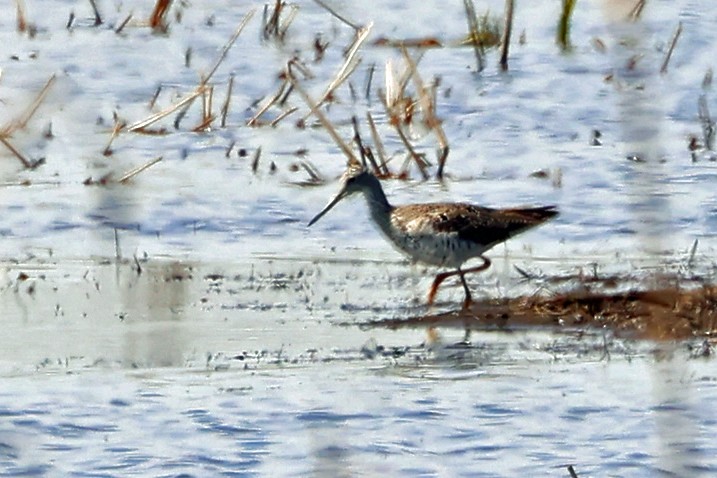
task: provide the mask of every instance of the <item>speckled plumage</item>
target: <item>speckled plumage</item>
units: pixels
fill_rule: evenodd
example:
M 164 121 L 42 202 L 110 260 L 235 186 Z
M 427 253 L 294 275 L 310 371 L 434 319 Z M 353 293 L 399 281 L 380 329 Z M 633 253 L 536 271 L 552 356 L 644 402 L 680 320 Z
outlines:
M 521 209 L 494 209 L 463 203 L 430 203 L 393 207 L 390 213 L 392 229 L 389 237 L 397 247 L 416 261 L 433 265 L 457 268 L 471 258 L 480 256 L 492 247 L 525 230 L 535 226 L 558 213 L 553 206 Z
M 429 304 L 433 301 L 438 287 L 444 279 L 453 275 L 459 275 L 466 294 L 464 308 L 470 304 L 471 298 L 464 276 L 465 272 L 475 272 L 488 268 L 491 261 L 481 255 L 495 245 L 544 222 L 558 214 L 556 206 L 547 206 L 526 208 L 494 209 L 463 203 L 433 203 L 392 206 L 388 201 L 378 179 L 357 164 L 349 168 L 342 178 L 342 186 L 339 192 L 320 213 L 311 220 L 309 226 L 317 221 L 343 198 L 361 191 L 366 198 L 372 218 L 379 228 L 395 247 L 414 261 L 449 268 L 456 271 L 438 274 L 429 293 Z M 477 257 L 483 258 L 484 264 L 469 270 L 462 270 L 461 266 L 468 260 Z

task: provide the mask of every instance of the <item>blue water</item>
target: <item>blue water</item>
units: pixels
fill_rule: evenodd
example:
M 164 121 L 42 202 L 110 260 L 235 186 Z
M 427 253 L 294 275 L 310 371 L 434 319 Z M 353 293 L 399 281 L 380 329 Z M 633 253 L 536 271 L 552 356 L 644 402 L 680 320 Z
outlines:
M 715 378 L 706 362 L 680 362 L 679 367 L 644 359 L 629 363 L 621 360 L 609 362 L 504 364 L 484 368 L 484 374 L 460 378 L 449 363 L 434 362 L 397 368 L 366 360 L 350 364 L 321 364 L 256 371 L 194 372 L 171 369 L 113 372 L 88 371 L 78 374 L 6 378 L 0 398 L 5 404 L 0 413 L 0 466 L 5 476 L 374 476 L 381 473 L 402 476 L 567 476 L 567 465 L 573 464 L 581 476 L 712 476 L 717 470 L 714 440 Z
M 169 34 L 153 33 L 142 23 L 152 8 L 147 2 L 100 3 L 104 24 L 92 28 L 90 2 L 25 2 L 35 36 L 17 33 L 14 13 L 0 17 L 0 128 L 26 156 L 46 163 L 30 171 L 0 145 L 0 476 L 566 476 L 572 463 L 579 476 L 715 476 L 715 372 L 711 358 L 698 358 L 711 344 L 647 344 L 596 334 L 518 330 L 474 332 L 470 347 L 454 348 L 463 331 L 445 328 L 441 345 L 427 345 L 424 329 L 383 330 L 356 325 L 422 314 L 430 272 L 410 266 L 374 231 L 361 201 L 343 203 L 309 230 L 306 223 L 335 191 L 346 160 L 323 129 L 294 127 L 308 109 L 295 95 L 288 103 L 301 109 L 274 128 L 245 126 L 263 99 L 276 93 L 281 69 L 297 51 L 306 55 L 313 77 L 302 81 L 318 97 L 335 73 L 354 32 L 316 4 L 302 2 L 285 43 L 260 41 L 261 7 L 214 76 L 214 112 L 222 105 L 231 74 L 235 80 L 226 127 L 199 133 L 190 131 L 201 120 L 198 100 L 176 131 L 173 115 L 159 123 L 168 135 L 121 134 L 104 156 L 116 115 L 131 125 L 191 93 L 251 5 L 214 1 L 173 3 Z M 637 23 L 616 20 L 619 1 L 578 1 L 571 29 L 572 49 L 561 53 L 554 40 L 560 2 L 523 2 L 517 5 L 509 72 L 498 71 L 496 50 L 488 50 L 485 72 L 476 74 L 472 49 L 455 46 L 467 31 L 462 5 L 439 2 L 336 2 L 336 8 L 358 24 L 375 23 L 351 84 L 361 93 L 370 64 L 376 64 L 373 93 L 354 102 L 345 84 L 328 113 L 346 139 L 351 138 L 350 116 L 372 112 L 396 171 L 405 152 L 378 99 L 387 59 L 401 63 L 398 51 L 369 44 L 380 36 L 400 39 L 434 35 L 448 46 L 427 51 L 418 66 L 425 83 L 441 78 L 435 102 L 451 148 L 444 181 L 423 180 L 414 168 L 407 179 L 383 182 L 393 203 L 458 200 L 497 206 L 556 203 L 562 212 L 557 220 L 490 252 L 495 267 L 472 283 L 480 297 L 536 293 L 536 284 L 520 280 L 513 265 L 547 275 L 588 271 L 628 274 L 644 266 L 711 274 L 716 216 L 714 152 L 688 150 L 691 134 L 703 141 L 697 106 L 701 94 L 715 111 L 713 87 L 701 85 L 717 54 L 717 18 L 707 2 L 651 0 Z M 53 73 L 57 79 L 26 128 L 11 127 Z M 160 155 L 164 159 L 125 184 L 85 185 L 109 174 L 115 179 Z M 410 132 L 420 151 L 433 163 L 437 141 L 418 127 Z M 658 72 L 678 21 L 684 26 L 666 74 Z M 312 62 L 312 44 L 318 31 L 329 44 L 324 61 Z M 459 302 L 461 290 L 448 285 L 439 292 L 440 308 Z M 309 161 L 326 181 L 313 187 L 300 162 Z M 699 239 L 694 269 L 684 268 L 693 240 Z M 120 36 L 113 30 L 131 12 L 134 18 Z M 499 13 L 504 2 L 495 0 L 477 7 Z M 153 109 L 147 105 L 160 84 L 163 88 Z M 262 152 L 255 172 L 250 164 L 259 147 Z M 72 30 L 65 27 L 71 12 L 77 17 Z

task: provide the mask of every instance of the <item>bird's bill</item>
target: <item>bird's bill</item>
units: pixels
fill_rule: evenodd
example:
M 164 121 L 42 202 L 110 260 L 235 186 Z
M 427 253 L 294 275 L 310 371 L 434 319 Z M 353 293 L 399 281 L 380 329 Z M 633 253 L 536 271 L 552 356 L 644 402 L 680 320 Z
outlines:
M 324 209 L 317 214 L 308 224 L 309 227 L 314 224 L 338 203 L 342 199 L 347 195 L 346 190 L 342 189 L 324 208 Z

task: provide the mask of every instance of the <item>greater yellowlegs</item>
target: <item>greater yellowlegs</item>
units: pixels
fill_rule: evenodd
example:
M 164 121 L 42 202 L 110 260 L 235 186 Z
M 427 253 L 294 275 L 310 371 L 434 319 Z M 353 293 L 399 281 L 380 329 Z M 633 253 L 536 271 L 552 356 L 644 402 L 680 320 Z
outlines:
M 465 274 L 484 270 L 491 266 L 491 261 L 482 254 L 494 246 L 526 230 L 541 224 L 558 214 L 556 206 L 502 209 L 494 209 L 463 203 L 431 203 L 394 206 L 389 203 L 378 178 L 359 164 L 350 164 L 341 181 L 341 188 L 334 198 L 307 225 L 313 225 L 342 199 L 355 193 L 362 192 L 368 204 L 372 219 L 395 247 L 414 261 L 453 269 L 437 275 L 428 293 L 428 305 L 433 303 L 439 286 L 448 277 L 458 275 L 465 291 L 464 308 L 468 308 L 472 301 L 471 294 L 465 279 Z M 481 258 L 484 264 L 468 269 L 461 269 L 463 263 L 472 258 Z

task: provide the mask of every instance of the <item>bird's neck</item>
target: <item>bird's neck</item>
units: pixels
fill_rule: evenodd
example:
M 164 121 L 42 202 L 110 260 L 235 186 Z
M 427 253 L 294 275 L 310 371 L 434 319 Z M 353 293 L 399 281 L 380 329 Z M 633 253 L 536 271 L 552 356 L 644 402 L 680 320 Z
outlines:
M 371 187 L 365 188 L 363 192 L 370 210 L 371 215 L 374 221 L 380 228 L 384 232 L 388 233 L 390 230 L 390 212 L 392 211 L 393 207 L 388 201 L 379 181 L 376 177 L 372 177 L 375 182 Z

